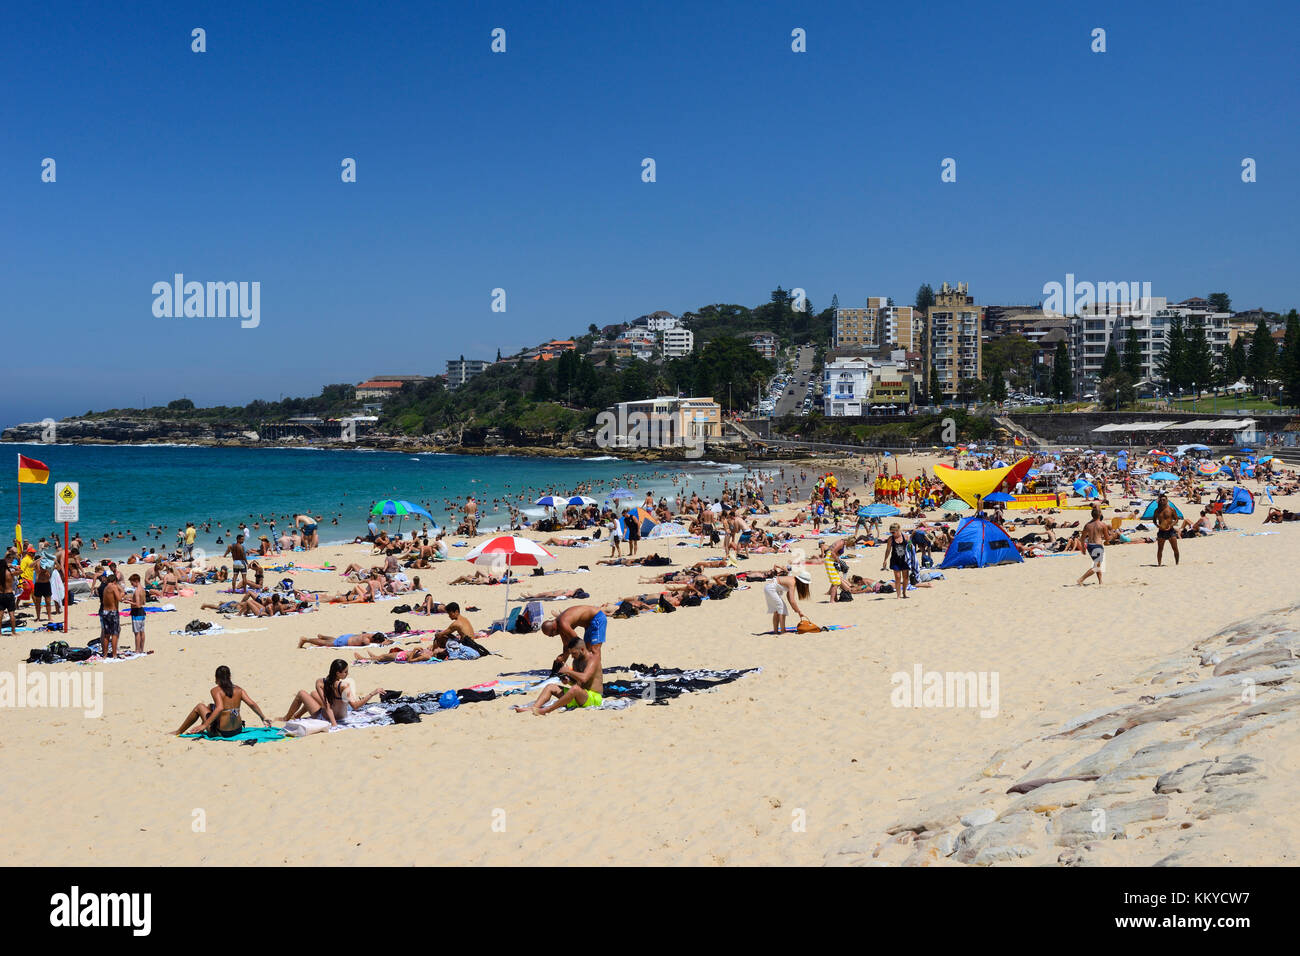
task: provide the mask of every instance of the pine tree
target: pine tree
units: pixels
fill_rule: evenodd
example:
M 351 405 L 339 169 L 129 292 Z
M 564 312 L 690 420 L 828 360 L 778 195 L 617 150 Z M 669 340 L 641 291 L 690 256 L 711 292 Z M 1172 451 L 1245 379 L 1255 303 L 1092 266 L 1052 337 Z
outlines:
M 1247 364 L 1248 373 L 1256 393 L 1260 394 L 1265 382 L 1273 373 L 1276 363 L 1276 347 L 1266 322 L 1261 317 L 1252 335 L 1249 348 Z
M 1185 345 L 1185 367 L 1188 380 L 1187 384 L 1199 390 L 1209 386 L 1214 376 L 1213 355 L 1203 324 L 1198 321 L 1193 323 L 1187 334 Z
M 1228 366 L 1229 384 L 1234 384 L 1248 375 L 1248 360 L 1247 339 L 1246 335 L 1238 335 L 1231 349 L 1231 360 Z
M 1282 353 L 1279 365 L 1288 403 L 1300 407 L 1300 316 L 1294 308 L 1288 314 Z
M 1127 331 L 1122 366 L 1123 370 L 1136 381 L 1142 377 L 1142 371 L 1143 363 L 1140 343 L 1137 330 L 1131 326 Z
M 1186 370 L 1186 340 L 1181 316 L 1175 316 L 1170 327 L 1165 350 L 1158 364 L 1159 373 L 1168 391 L 1180 390 L 1189 383 Z
M 1114 376 L 1121 368 L 1120 358 L 1113 344 L 1111 344 L 1107 350 L 1100 371 L 1100 378 L 1105 379 Z
M 938 375 L 937 368 L 932 365 L 930 372 L 930 396 L 931 404 L 937 406 L 942 405 L 944 401 L 944 393 L 941 382 Z
M 1065 342 L 1058 342 L 1054 358 L 1052 377 L 1052 393 L 1068 399 L 1072 394 L 1072 378 L 1069 352 Z
M 928 283 L 924 283 L 918 289 L 914 304 L 914 308 L 918 317 L 923 317 L 934 303 L 935 297 L 932 287 Z

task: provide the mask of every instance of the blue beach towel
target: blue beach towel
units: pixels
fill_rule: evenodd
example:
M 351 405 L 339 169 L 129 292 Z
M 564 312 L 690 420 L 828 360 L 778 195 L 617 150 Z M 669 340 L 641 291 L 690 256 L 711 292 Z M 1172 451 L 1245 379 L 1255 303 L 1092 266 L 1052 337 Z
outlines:
M 271 727 L 246 727 L 233 737 L 210 737 L 205 734 L 187 734 L 179 735 L 183 738 L 233 742 L 239 743 L 248 742 L 269 742 L 283 739 L 287 736 L 282 728 Z

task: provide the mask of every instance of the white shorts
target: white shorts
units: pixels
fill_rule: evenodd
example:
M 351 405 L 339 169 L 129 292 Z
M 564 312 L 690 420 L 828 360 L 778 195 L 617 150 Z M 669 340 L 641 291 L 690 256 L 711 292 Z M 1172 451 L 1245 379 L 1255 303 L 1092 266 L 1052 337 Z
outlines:
M 768 612 L 784 616 L 789 613 L 784 599 L 786 590 L 774 579 L 767 582 L 764 587 L 764 592 Z

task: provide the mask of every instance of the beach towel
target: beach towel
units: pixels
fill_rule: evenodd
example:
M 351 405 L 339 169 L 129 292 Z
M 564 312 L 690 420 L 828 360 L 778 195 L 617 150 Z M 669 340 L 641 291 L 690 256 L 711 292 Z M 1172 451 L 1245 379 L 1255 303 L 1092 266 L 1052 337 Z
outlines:
M 283 730 L 286 735 L 293 737 L 302 737 L 317 733 L 328 731 L 330 726 L 329 721 L 306 717 L 287 722 L 284 726 Z
M 241 743 L 256 743 L 280 740 L 286 737 L 285 731 L 279 728 L 269 727 L 246 727 L 237 734 L 231 737 L 209 736 L 205 734 L 181 734 L 182 738 Z
M 847 625 L 835 624 L 825 625 L 820 627 L 821 632 L 837 631 L 852 628 L 856 626 L 851 624 Z M 797 626 L 787 626 L 784 630 L 788 633 L 797 633 Z

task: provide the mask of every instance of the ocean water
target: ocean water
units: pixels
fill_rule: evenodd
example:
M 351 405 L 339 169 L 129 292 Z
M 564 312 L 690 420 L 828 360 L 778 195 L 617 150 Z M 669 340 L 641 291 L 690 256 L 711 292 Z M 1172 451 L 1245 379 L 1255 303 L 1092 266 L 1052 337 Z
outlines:
M 568 494 L 585 484 L 592 488 L 584 493 L 603 502 L 608 492 L 622 485 L 642 495 L 647 489 L 670 497 L 684 485 L 694 492 L 720 494 L 724 479 L 734 484 L 745 471 L 739 466 L 697 462 L 654 464 L 609 458 L 571 459 L 397 453 L 358 449 L 262 448 L 219 448 L 167 445 L 74 445 L 14 443 L 0 447 L 13 456 L 0 472 L 0 511 L 8 539 L 17 520 L 16 452 L 38 459 L 52 469 L 48 485 L 22 485 L 23 538 L 33 541 L 54 534 L 54 482 L 79 482 L 80 522 L 71 528 L 85 539 L 87 556 L 121 557 L 144 546 L 170 551 L 184 522 L 212 523 L 212 534 L 200 534 L 198 544 L 210 550 L 219 536 L 229 544 L 240 520 L 266 534 L 266 519 L 275 517 L 278 529 L 285 527 L 284 515 L 309 512 L 323 517 L 319 530 L 321 543 L 337 543 L 365 533 L 366 517 L 374 501 L 386 498 L 406 499 L 425 507 L 440 524 L 453 530 L 459 522 L 449 510 L 473 492 L 480 506 L 480 531 L 508 524 L 508 503 L 535 517 L 546 511 L 532 503 L 544 494 Z M 390 527 L 420 528 L 419 519 L 407 521 Z M 89 548 L 90 537 L 100 538 L 97 552 Z

